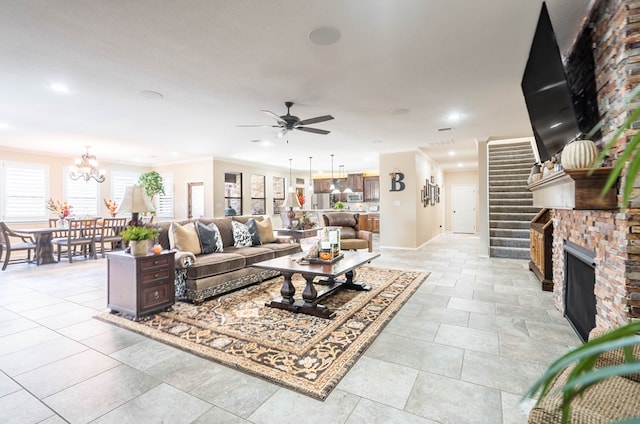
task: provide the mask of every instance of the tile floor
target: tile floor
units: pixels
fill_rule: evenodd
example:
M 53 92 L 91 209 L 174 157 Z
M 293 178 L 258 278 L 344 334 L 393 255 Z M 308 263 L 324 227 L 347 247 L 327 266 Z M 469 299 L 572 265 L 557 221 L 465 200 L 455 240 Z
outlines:
M 0 423 L 56 423 L 284 423 L 524 423 L 532 401 L 519 402 L 522 394 L 553 359 L 581 342 L 553 306 L 551 294 L 540 290 L 540 285 L 523 260 L 479 258 L 477 236 L 445 234 L 416 251 L 381 249 L 382 256 L 374 262 L 375 266 L 430 271 L 431 275 L 323 403 L 91 318 L 106 307 L 106 261 L 102 259 L 42 266 L 12 265 L 0 275 Z

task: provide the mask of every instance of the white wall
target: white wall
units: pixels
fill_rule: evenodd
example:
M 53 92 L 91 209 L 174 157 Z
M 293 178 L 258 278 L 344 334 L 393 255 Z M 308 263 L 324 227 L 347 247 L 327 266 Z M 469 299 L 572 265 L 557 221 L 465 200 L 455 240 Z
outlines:
M 433 174 L 436 183 L 441 186 L 443 181 L 442 173 L 438 168 L 436 163 L 420 152 L 412 151 L 379 155 L 380 169 L 380 247 L 416 249 L 443 232 L 443 205 L 442 201 L 433 206 L 424 207 L 421 201 L 421 189 Z M 391 191 L 392 181 L 389 174 L 395 171 L 403 172 L 405 188 L 401 191 Z M 441 199 L 444 194 L 441 189 Z

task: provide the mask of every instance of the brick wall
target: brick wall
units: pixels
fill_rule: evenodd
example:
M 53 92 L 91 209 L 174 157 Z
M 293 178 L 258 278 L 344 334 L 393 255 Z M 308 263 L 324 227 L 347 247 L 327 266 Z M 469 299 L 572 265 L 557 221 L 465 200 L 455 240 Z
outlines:
M 584 211 L 554 210 L 553 267 L 554 299 L 556 307 L 564 313 L 564 241 L 568 240 L 594 252 L 596 265 L 596 322 L 598 326 L 613 327 L 627 322 L 631 317 L 640 318 L 640 208 L 640 181 L 636 181 L 630 206 L 626 211 Z M 609 113 L 610 117 L 601 132 L 600 146 L 609 141 L 616 129 L 626 118 L 628 110 L 624 105 L 628 93 L 634 89 L 640 79 L 640 1 L 622 0 L 599 0 L 595 4 L 589 17 L 585 23 L 585 33 L 577 37 L 572 53 L 567 61 L 567 75 L 576 75 L 585 55 L 580 49 L 588 48 L 589 42 L 584 40 L 590 36 L 594 47 L 594 60 L 598 105 L 601 114 Z M 614 162 L 627 143 L 628 134 L 619 141 L 607 164 Z

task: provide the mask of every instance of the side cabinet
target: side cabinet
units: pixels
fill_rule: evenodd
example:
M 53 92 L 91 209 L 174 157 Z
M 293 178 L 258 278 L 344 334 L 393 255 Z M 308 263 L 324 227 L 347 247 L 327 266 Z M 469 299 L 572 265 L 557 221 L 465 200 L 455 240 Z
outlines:
M 144 315 L 163 310 L 170 310 L 175 301 L 175 251 L 166 251 L 160 254 L 150 254 L 143 256 L 133 256 L 123 251 L 107 254 L 108 264 L 108 306 L 112 312 L 121 312 L 132 316 L 135 321 Z
M 550 209 L 542 209 L 531 222 L 530 227 L 530 254 L 531 260 L 529 264 L 529 268 L 541 282 L 542 291 L 553 291 L 552 258 L 553 224 L 551 213 Z

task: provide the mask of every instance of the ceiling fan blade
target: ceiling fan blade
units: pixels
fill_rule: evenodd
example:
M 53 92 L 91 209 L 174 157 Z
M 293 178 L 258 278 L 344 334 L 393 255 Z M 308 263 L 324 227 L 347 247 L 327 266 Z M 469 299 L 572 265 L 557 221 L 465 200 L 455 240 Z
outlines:
M 296 126 L 294 129 L 317 134 L 325 135 L 330 133 L 330 131 L 320 129 L 305 127 Z
M 277 125 L 236 125 L 236 127 L 266 127 L 281 128 L 281 126 Z
M 261 110 L 262 112 L 275 119 L 276 119 L 279 123 L 286 124 L 286 121 L 284 120 L 278 115 L 270 111 L 266 110 Z
M 323 122 L 334 119 L 334 117 L 330 115 L 323 115 L 325 116 L 320 116 L 299 121 L 296 125 L 306 125 L 318 123 Z

